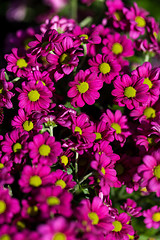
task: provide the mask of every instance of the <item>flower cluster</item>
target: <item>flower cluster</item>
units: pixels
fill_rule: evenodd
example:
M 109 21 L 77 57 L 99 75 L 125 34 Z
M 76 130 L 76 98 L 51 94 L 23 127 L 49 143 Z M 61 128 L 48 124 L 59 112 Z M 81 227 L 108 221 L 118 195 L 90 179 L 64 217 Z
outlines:
M 158 229 L 160 225 L 160 209 L 158 200 L 160 193 L 160 67 L 155 66 L 152 57 L 156 58 L 160 51 L 160 46 L 157 36 L 159 31 L 158 24 L 145 10 L 138 7 L 136 3 L 129 7 L 125 6 L 121 0 L 105 0 L 105 13 L 99 24 L 92 23 L 89 27 L 83 26 L 72 19 L 56 16 L 46 20 L 37 28 L 20 35 L 16 34 L 13 38 L 15 45 L 6 53 L 4 57 L 6 67 L 0 70 L 0 122 L 1 126 L 0 145 L 0 240 L 34 239 L 39 240 L 104 240 L 126 240 L 139 238 L 139 233 L 133 223 L 139 217 L 143 218 L 146 227 Z M 150 194 L 158 204 L 147 206 L 145 200 Z M 134 59 L 134 55 L 139 56 L 140 52 L 143 57 L 139 64 Z M 81 1 L 89 6 L 94 1 Z

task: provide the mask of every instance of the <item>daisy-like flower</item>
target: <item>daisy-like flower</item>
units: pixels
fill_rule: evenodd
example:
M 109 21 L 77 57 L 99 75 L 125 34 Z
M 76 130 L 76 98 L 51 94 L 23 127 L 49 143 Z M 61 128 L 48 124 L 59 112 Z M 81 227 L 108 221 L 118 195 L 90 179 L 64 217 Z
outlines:
M 49 53 L 46 58 L 48 63 L 50 64 L 49 68 L 49 72 L 53 70 L 54 74 L 54 78 L 56 82 L 57 81 L 63 77 L 63 76 L 68 75 L 71 73 L 78 64 L 79 61 L 78 56 L 82 56 L 84 54 L 78 50 L 81 50 L 79 49 L 80 41 L 73 41 L 73 39 L 72 38 L 67 36 L 68 37 L 64 37 L 61 43 L 59 43 L 55 44 L 54 51 L 54 53 Z
M 43 186 L 49 186 L 51 185 L 52 177 L 51 171 L 50 167 L 46 166 L 45 166 L 38 164 L 39 165 L 35 166 L 32 167 L 28 165 L 25 165 L 21 173 L 21 176 L 18 182 L 23 193 L 28 193 Z
M 135 217 L 139 217 L 143 214 L 141 213 L 142 207 L 137 207 L 137 203 L 133 200 L 129 198 L 127 198 L 127 201 L 122 205 L 124 206 L 121 206 L 122 209 L 130 215 Z
M 109 194 L 110 190 L 110 187 L 117 187 L 121 185 L 117 182 L 118 180 L 116 176 L 116 171 L 114 168 L 114 164 L 109 157 L 108 157 L 103 153 L 97 156 L 96 154 L 96 159 L 91 162 L 91 167 L 96 170 L 97 170 L 98 174 L 99 174 L 98 179 L 98 185 L 100 186 L 100 190 L 105 196 Z
M 158 229 L 160 226 L 160 207 L 159 207 L 156 205 L 151 208 L 143 211 L 143 216 L 145 217 L 144 222 L 145 223 L 147 228 L 151 228 L 153 227 L 154 229 Z
M 106 37 L 103 41 L 104 47 L 102 49 L 102 53 L 107 54 L 113 54 L 116 59 L 117 57 L 117 60 L 121 59 L 122 61 L 122 57 L 129 57 L 134 55 L 133 46 L 133 44 L 131 40 L 129 39 L 124 35 L 120 35 L 119 33 L 114 33 L 116 34 L 109 34 L 108 33 L 107 38 Z
M 122 115 L 122 112 L 120 110 L 116 110 L 114 114 L 108 109 L 107 108 L 106 113 L 102 114 L 101 118 L 105 123 L 109 125 L 110 130 L 114 136 L 114 139 L 120 142 L 121 146 L 123 146 L 126 140 L 126 139 L 131 133 L 127 124 L 127 119 L 125 115 Z
M 130 76 L 126 74 L 124 74 L 124 75 L 116 77 L 116 78 L 113 84 L 115 89 L 110 93 L 115 97 L 114 101 L 120 106 L 126 106 L 130 110 L 134 109 L 132 108 L 136 108 L 141 104 L 146 103 L 148 100 L 148 91 L 149 87 L 147 84 L 143 84 L 144 80 L 144 78 L 139 78 L 135 75 Z
M 44 86 L 46 86 L 52 93 L 55 90 L 53 81 L 51 79 L 49 76 L 49 73 L 46 71 L 40 72 L 42 71 L 36 70 L 28 74 L 28 80 L 32 81 L 36 81 L 37 84 L 40 80 L 42 82 Z
M 40 163 L 46 165 L 46 164 L 50 166 L 56 163 L 58 159 L 57 158 L 61 153 L 62 151 L 60 142 L 55 141 L 55 137 L 54 136 L 50 136 L 48 132 L 44 132 L 43 134 L 39 134 L 34 136 L 33 139 L 33 141 L 28 144 L 29 151 L 30 149 L 29 155 L 32 160 L 32 163 L 35 164 Z
M 127 26 L 127 22 L 125 16 L 123 12 L 124 6 L 124 2 L 123 4 L 122 0 L 108 0 L 106 1 L 106 5 L 108 9 L 108 10 L 106 13 L 105 11 L 107 19 L 109 22 L 110 23 L 116 28 L 121 28 L 119 29 L 125 30 L 126 26 Z
M 71 82 L 70 81 L 68 85 L 71 87 L 67 94 L 68 96 L 68 97 L 72 98 L 71 104 L 75 107 L 83 107 L 85 104 L 86 103 L 89 105 L 91 105 L 95 103 L 95 100 L 99 98 L 100 96 L 98 90 L 102 88 L 103 84 L 103 80 L 99 79 L 96 73 L 91 73 L 89 69 L 85 70 L 86 71 L 81 70 L 77 73 L 74 79 L 75 80 Z
M 94 131 L 94 126 L 92 121 L 90 121 L 89 116 L 87 114 L 83 113 L 79 115 L 78 116 L 73 118 L 71 128 L 74 135 L 75 136 L 77 136 L 78 140 L 78 141 L 90 144 L 92 145 L 92 144 L 96 137 L 96 134 L 92 131 Z
M 26 113 L 25 112 L 23 109 L 19 109 L 18 112 L 18 116 L 14 116 L 12 120 L 11 119 L 11 124 L 16 130 L 17 128 L 22 132 L 24 131 L 29 132 L 33 130 L 37 131 L 37 132 L 41 130 L 42 128 L 42 126 L 38 126 L 35 121 L 31 115 L 30 116 Z
M 113 220 L 112 224 L 114 227 L 114 229 L 107 235 L 107 239 L 110 240 L 120 240 L 124 239 L 125 240 L 129 240 L 129 235 L 133 236 L 134 234 L 134 230 L 133 228 L 129 223 L 131 219 L 132 218 L 125 213 L 120 213 L 122 214 L 117 214 L 115 217 L 114 222 Z
M 52 186 L 48 187 L 42 188 L 41 187 L 39 195 L 37 193 L 36 200 L 38 203 L 39 209 L 41 210 L 43 217 L 47 218 L 52 214 L 60 214 L 66 217 L 70 217 L 72 215 L 71 202 L 73 197 L 71 193 L 64 189 L 63 189 L 59 186 Z
M 74 19 L 68 19 L 64 17 L 61 18 L 57 15 L 51 18 L 52 19 L 47 18 L 44 23 L 40 25 L 40 29 L 42 33 L 44 33 L 48 30 L 52 30 L 54 29 L 59 33 L 69 32 L 73 30 L 74 27 L 75 29 L 76 23 Z
M 24 156 L 28 151 L 28 145 L 27 141 L 28 137 L 29 137 L 27 133 L 21 132 L 20 131 L 16 129 L 9 133 L 6 133 L 5 138 L 5 140 L 1 142 L 2 147 L 2 151 L 7 155 L 16 163 L 21 163 L 22 159 Z
M 57 216 L 59 217 L 55 217 L 47 222 L 46 224 L 40 225 L 39 225 L 37 230 L 40 235 L 40 239 L 43 240 L 76 240 L 76 230 L 75 232 L 76 227 L 75 223 L 70 221 L 69 223 L 63 216 Z
M 129 31 L 129 36 L 134 39 L 137 39 L 139 36 L 144 34 L 145 32 L 146 26 L 146 22 L 147 16 L 149 13 L 145 10 L 143 8 L 139 8 L 137 4 L 137 3 L 134 2 L 133 5 L 134 6 L 129 8 L 125 8 L 124 12 L 125 16 L 128 21 L 130 30 Z
M 152 68 L 152 67 L 151 63 L 147 62 L 144 63 L 144 64 L 138 67 L 133 71 L 130 73 L 133 75 L 135 75 L 140 78 L 144 78 L 144 80 L 143 84 L 147 84 L 149 88 L 148 92 L 149 94 L 149 99 L 152 104 L 153 104 L 158 100 L 160 92 L 160 68 Z
M 141 182 L 140 183 L 142 187 L 146 187 L 149 192 L 156 192 L 157 197 L 159 197 L 160 195 L 160 150 L 155 150 L 157 151 L 153 151 L 151 155 L 145 155 L 143 158 L 143 163 L 145 164 L 141 164 L 138 168 L 138 174 L 139 174 L 141 178 Z
M 7 223 L 11 223 L 11 220 L 15 214 L 19 213 L 20 209 L 19 201 L 16 199 L 11 197 L 9 193 L 8 189 L 3 189 L 5 188 L 0 187 L 0 223 L 2 227 L 3 225 L 3 224 Z
M 5 69 L 1 69 L 0 72 L 0 108 L 5 107 L 9 109 L 13 107 L 13 105 L 11 101 L 11 98 L 15 95 L 10 91 L 13 87 L 13 83 L 9 82 L 9 81 L 7 82 L 5 78 Z
M 6 68 L 9 72 L 13 72 L 17 77 L 27 77 L 28 72 L 30 68 L 30 66 L 35 65 L 34 60 L 35 59 L 28 59 L 24 53 L 24 52 L 17 48 L 13 48 L 11 54 L 5 54 L 5 58 L 7 62 L 7 64 Z
M 57 169 L 54 173 L 53 171 L 53 179 L 52 183 L 56 186 L 60 186 L 63 190 L 64 189 L 68 190 L 72 188 L 77 184 L 75 183 L 77 182 L 73 181 L 73 177 L 72 175 L 67 173 L 67 172 L 62 171 L 61 169 Z
M 119 75 L 120 69 L 121 71 L 121 65 L 119 64 L 118 63 L 116 59 L 114 59 L 112 55 L 108 55 L 104 54 L 105 55 L 97 54 L 93 59 L 89 59 L 88 62 L 88 64 L 92 67 L 88 68 L 92 71 L 90 72 L 96 72 L 99 78 L 101 79 L 108 84 L 110 84 L 112 80 L 113 80 L 115 76 Z
M 37 84 L 36 81 L 30 81 L 26 83 L 25 80 L 22 84 L 22 89 L 18 88 L 15 89 L 20 93 L 18 97 L 19 103 L 19 107 L 24 109 L 25 110 L 27 114 L 29 114 L 33 111 L 39 111 L 37 110 L 47 109 L 50 105 L 51 101 L 52 93 L 46 86 L 45 87 L 41 81 L 40 80 Z
M 112 223 L 112 219 L 109 214 L 109 209 L 107 205 L 105 205 L 100 197 L 95 196 L 92 201 L 91 203 L 89 199 L 83 199 L 80 203 L 75 212 L 75 214 L 83 231 L 87 230 L 89 232 L 95 231 L 106 234 L 107 233 L 113 229 Z

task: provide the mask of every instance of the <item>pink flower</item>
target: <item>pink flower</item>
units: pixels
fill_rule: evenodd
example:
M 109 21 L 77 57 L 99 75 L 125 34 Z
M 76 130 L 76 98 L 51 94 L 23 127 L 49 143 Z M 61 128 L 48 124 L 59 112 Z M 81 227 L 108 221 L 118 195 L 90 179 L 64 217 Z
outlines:
M 95 196 L 91 203 L 89 199 L 85 199 L 81 200 L 81 201 L 75 212 L 75 214 L 81 226 L 81 227 L 85 232 L 85 228 L 88 232 L 90 232 L 94 231 L 98 233 L 98 232 L 106 234 L 107 233 L 113 229 L 112 223 L 112 219 L 109 214 L 109 209 L 107 205 L 105 205 L 99 197 Z
M 64 17 L 60 18 L 57 14 L 55 17 L 54 15 L 51 19 L 47 18 L 44 23 L 40 25 L 40 29 L 42 33 L 44 33 L 48 30 L 52 30 L 54 29 L 58 32 L 62 33 L 66 32 L 70 31 L 69 32 L 73 30 L 74 27 L 75 29 L 76 23 L 74 19 L 68 19 Z
M 15 94 L 10 91 L 13 87 L 13 83 L 12 83 L 8 81 L 6 81 L 5 76 L 5 69 L 1 69 L 0 72 L 0 108 L 5 107 L 9 109 L 13 107 L 13 105 L 11 101 L 11 99 L 14 95 Z
M 11 223 L 12 218 L 17 214 L 19 213 L 20 209 L 19 201 L 16 199 L 11 197 L 9 193 L 9 190 L 4 188 L 0 187 L 0 224 L 9 223 Z
M 25 165 L 21 173 L 21 176 L 18 182 L 23 193 L 28 193 L 37 189 L 43 186 L 51 185 L 52 177 L 51 171 L 50 167 L 46 166 L 45 166 L 38 164 L 39 165 L 35 166 L 32 167 L 28 165 Z
M 121 66 L 112 56 L 104 54 L 105 55 L 97 54 L 93 59 L 89 59 L 88 62 L 88 64 L 92 67 L 88 68 L 92 71 L 90 72 L 96 72 L 99 78 L 108 84 L 110 84 L 112 80 L 113 80 L 115 76 L 119 75 L 120 69 L 121 71 Z
M 36 81 L 31 81 L 27 83 L 25 82 L 26 81 L 22 82 L 22 90 L 18 88 L 15 89 L 20 93 L 18 97 L 19 103 L 19 107 L 22 108 L 29 114 L 33 111 L 37 111 L 43 109 L 45 109 L 49 107 L 51 102 L 52 93 L 47 87 L 43 85 L 43 83 L 39 81 L 37 84 Z
M 72 240 L 76 240 L 76 231 L 75 233 L 76 226 L 74 222 L 68 221 L 63 217 L 61 216 L 57 216 L 59 217 L 54 217 L 54 218 L 48 221 L 47 222 L 46 224 L 42 224 L 38 226 L 38 232 L 40 235 L 40 239 L 43 240 L 63 239 Z
M 9 72 L 13 72 L 17 77 L 23 77 L 21 78 L 27 77 L 27 75 L 29 71 L 31 66 L 35 65 L 34 60 L 35 59 L 28 59 L 24 52 L 17 48 L 13 48 L 11 54 L 7 54 L 6 53 L 5 58 L 7 62 L 7 66 L 6 68 Z M 38 66 L 38 63 L 37 64 Z
M 132 133 L 129 130 L 129 126 L 127 124 L 127 119 L 125 115 L 122 115 L 121 111 L 120 110 L 116 110 L 114 114 L 108 109 L 107 108 L 106 113 L 102 114 L 102 115 L 101 119 L 107 124 L 109 125 L 110 130 L 114 136 L 114 139 L 120 142 L 121 146 L 123 146 L 126 140 L 126 138 Z
M 127 198 L 127 201 L 122 205 L 124 206 L 121 206 L 122 209 L 130 215 L 136 217 L 140 217 L 142 215 L 141 211 L 142 207 L 137 207 L 137 205 L 135 201 L 129 198 Z
M 152 67 L 151 63 L 147 62 L 146 62 L 142 65 L 138 67 L 133 71 L 130 73 L 133 75 L 135 75 L 140 78 L 144 78 L 144 80 L 143 84 L 147 84 L 149 88 L 148 92 L 149 94 L 149 101 L 153 104 L 158 100 L 160 92 L 160 68 L 152 68 Z
M 9 133 L 6 133 L 5 138 L 5 140 L 1 142 L 2 146 L 2 151 L 7 155 L 16 163 L 21 163 L 24 156 L 28 151 L 28 145 L 27 141 L 28 137 L 29 137 L 27 133 L 22 132 L 22 134 L 18 129 L 11 131 L 9 135 Z
M 97 170 L 98 174 L 99 183 L 98 183 L 100 187 L 100 191 L 105 195 L 108 195 L 110 191 L 110 187 L 119 187 L 120 184 L 117 182 L 118 180 L 116 176 L 116 171 L 114 168 L 114 162 L 112 162 L 110 158 L 103 153 L 95 156 L 96 158 L 95 160 L 91 161 L 91 167 L 96 170 Z
M 110 23 L 116 28 L 120 28 L 121 30 L 125 30 L 127 26 L 127 22 L 125 18 L 125 16 L 123 12 L 124 7 L 125 7 L 123 2 L 121 1 L 123 0 L 107 0 L 106 3 L 106 5 L 108 9 L 109 10 L 105 12 L 107 17 L 107 19 L 109 22 Z
M 115 220 L 112 223 L 112 224 L 114 227 L 114 229 L 107 235 L 107 239 L 110 240 L 120 240 L 124 239 L 125 240 L 129 240 L 129 236 L 128 235 L 134 236 L 132 235 L 134 235 L 134 231 L 133 227 L 129 224 L 129 222 L 131 218 L 131 217 L 126 214 L 126 213 L 123 213 L 119 214 L 115 216 Z
M 137 39 L 140 35 L 144 35 L 145 33 L 146 25 L 146 21 L 147 17 L 146 17 L 149 13 L 145 10 L 141 8 L 140 9 L 135 1 L 133 4 L 135 6 L 128 8 L 130 9 L 125 8 L 124 12 L 125 16 L 129 23 L 130 31 L 129 29 L 129 34 L 130 38 Z
M 99 98 L 100 96 L 98 90 L 101 89 L 103 85 L 103 81 L 98 78 L 96 74 L 97 73 L 91 73 L 89 69 L 85 70 L 86 71 L 81 70 L 77 73 L 74 79 L 74 81 L 70 82 L 69 83 L 70 88 L 71 87 L 67 94 L 68 96 L 68 97 L 72 98 L 71 104 L 75 107 L 83 107 L 85 104 L 86 103 L 89 105 L 91 105 L 95 103 L 95 100 Z
M 71 217 L 72 214 L 71 203 L 73 197 L 71 193 L 64 189 L 63 189 L 59 186 L 54 186 L 50 187 L 47 187 L 40 189 L 40 193 L 36 195 L 36 200 L 38 203 L 39 209 L 41 210 L 43 217 L 47 218 L 52 214 L 60 214 L 66 217 Z
M 155 150 L 157 151 L 153 151 L 151 155 L 145 155 L 143 158 L 143 164 L 141 164 L 138 168 L 138 174 L 140 175 L 141 179 L 141 183 L 140 183 L 142 187 L 146 187 L 149 192 L 156 192 L 157 197 L 159 197 L 160 195 L 160 150 Z
M 77 182 L 73 181 L 73 177 L 72 175 L 67 173 L 67 172 L 62 171 L 61 169 L 57 169 L 54 173 L 53 171 L 54 175 L 53 173 L 53 179 L 52 183 L 56 186 L 60 186 L 63 190 L 64 189 L 68 190 L 73 188 L 76 184 L 76 183 Z
M 108 37 L 103 40 L 104 47 L 102 49 L 102 53 L 105 54 L 112 54 L 119 62 L 122 66 L 127 63 L 129 63 L 125 61 L 124 63 L 123 57 L 129 57 L 134 55 L 133 46 L 133 44 L 131 40 L 129 39 L 124 35 L 120 35 L 120 34 L 116 32 L 115 34 L 109 34 L 106 36 Z
M 114 101 L 120 106 L 126 106 L 130 110 L 134 108 L 136 108 L 141 104 L 146 103 L 148 100 L 148 90 L 149 88 L 147 84 L 143 84 L 144 80 L 144 78 L 138 78 L 136 75 L 130 76 L 126 74 L 124 74 L 124 75 L 116 77 L 116 78 L 113 84 L 115 89 L 112 91 L 112 95 L 116 97 L 115 98 Z
M 143 211 L 143 216 L 145 217 L 144 222 L 145 223 L 147 228 L 151 228 L 153 227 L 154 229 L 158 229 L 160 226 L 160 207 L 159 207 L 156 205 L 151 208 Z
M 30 142 L 28 146 L 29 150 L 30 150 L 29 155 L 31 159 L 32 157 L 32 163 L 35 164 L 40 163 L 46 165 L 46 164 L 50 166 L 56 163 L 57 162 L 57 158 L 61 153 L 62 151 L 60 142 L 56 142 L 54 136 L 50 136 L 48 132 L 44 132 L 43 134 L 39 134 L 34 136 L 33 138 L 33 142 Z
M 50 64 L 49 69 L 49 71 L 53 71 L 55 81 L 57 81 L 63 77 L 63 76 L 68 75 L 71 73 L 78 64 L 79 61 L 78 56 L 82 56 L 83 55 L 79 50 L 80 41 L 73 41 L 73 39 L 72 38 L 67 36 L 68 37 L 64 37 L 61 43 L 56 43 L 55 45 L 53 54 L 51 53 L 48 54 L 46 58 L 48 63 Z

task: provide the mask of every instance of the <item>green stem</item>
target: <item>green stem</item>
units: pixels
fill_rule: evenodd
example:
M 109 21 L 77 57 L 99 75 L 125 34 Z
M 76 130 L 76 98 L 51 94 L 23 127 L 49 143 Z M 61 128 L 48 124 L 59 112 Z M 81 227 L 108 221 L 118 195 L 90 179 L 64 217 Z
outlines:
M 78 183 L 81 184 L 82 183 L 89 177 L 94 173 L 92 172 L 89 173 L 83 177 L 81 181 Z
M 72 19 L 77 20 L 77 16 L 78 6 L 77 0 L 71 0 L 71 18 L 74 18 Z

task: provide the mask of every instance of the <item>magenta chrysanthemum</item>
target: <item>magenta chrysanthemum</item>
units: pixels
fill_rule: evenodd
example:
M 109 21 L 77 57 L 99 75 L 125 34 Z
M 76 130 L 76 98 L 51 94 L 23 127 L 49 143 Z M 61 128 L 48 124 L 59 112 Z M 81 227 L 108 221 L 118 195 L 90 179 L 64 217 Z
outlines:
M 126 74 L 124 74 L 124 75 L 116 77 L 116 78 L 113 84 L 115 89 L 112 91 L 112 95 L 115 96 L 115 102 L 120 106 L 125 106 L 125 104 L 127 108 L 131 110 L 132 109 L 139 106 L 139 104 L 144 103 L 146 103 L 148 100 L 148 95 L 147 93 L 149 88 L 147 84 L 143 84 L 144 79 L 142 78 L 138 78 L 136 75 L 130 76 Z
M 96 73 L 92 73 L 87 69 L 86 71 L 80 70 L 76 75 L 74 79 L 74 81 L 68 83 L 71 88 L 68 92 L 68 97 L 72 98 L 71 104 L 75 107 L 83 107 L 85 104 L 86 103 L 89 105 L 91 105 L 95 103 L 95 100 L 99 98 L 100 96 L 98 90 L 102 88 L 103 84 L 103 81 L 99 79 Z
M 37 84 L 36 81 L 31 81 L 27 83 L 25 82 L 22 83 L 22 91 L 20 88 L 16 88 L 17 91 L 21 93 L 20 94 L 18 97 L 19 103 L 19 107 L 22 108 L 29 114 L 33 111 L 37 111 L 39 110 L 48 108 L 51 102 L 52 93 L 47 87 L 43 85 L 43 83 L 39 81 Z
M 48 132 L 44 132 L 43 134 L 39 134 L 34 136 L 33 138 L 33 142 L 30 142 L 28 146 L 29 150 L 30 150 L 29 154 L 32 160 L 32 163 L 35 164 L 39 163 L 44 164 L 50 165 L 50 166 L 56 163 L 58 159 L 57 158 L 61 153 L 62 151 L 60 142 L 55 141 L 55 137 L 54 136 L 50 136 Z

